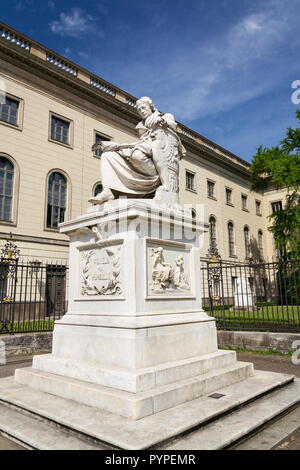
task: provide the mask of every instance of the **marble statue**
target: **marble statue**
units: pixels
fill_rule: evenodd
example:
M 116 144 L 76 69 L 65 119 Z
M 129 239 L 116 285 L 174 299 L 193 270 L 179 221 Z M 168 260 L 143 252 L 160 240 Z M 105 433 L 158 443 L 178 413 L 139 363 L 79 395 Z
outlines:
M 240 276 L 236 279 L 235 283 L 234 302 L 234 306 L 237 308 L 245 308 L 252 307 L 253 305 L 253 297 L 251 287 L 249 281 L 246 277 L 242 276 Z
M 164 114 L 158 111 L 149 97 L 143 97 L 137 101 L 137 110 L 142 119 L 136 126 L 139 136 L 139 140 L 129 144 L 122 144 L 106 141 L 95 144 L 92 148 L 93 151 L 101 150 L 101 174 L 103 190 L 99 195 L 88 200 L 93 204 L 101 204 L 122 195 L 137 198 L 159 197 L 165 192 L 172 202 L 179 203 L 178 195 L 179 189 L 179 161 L 185 154 L 185 150 L 176 131 L 176 123 L 172 114 Z

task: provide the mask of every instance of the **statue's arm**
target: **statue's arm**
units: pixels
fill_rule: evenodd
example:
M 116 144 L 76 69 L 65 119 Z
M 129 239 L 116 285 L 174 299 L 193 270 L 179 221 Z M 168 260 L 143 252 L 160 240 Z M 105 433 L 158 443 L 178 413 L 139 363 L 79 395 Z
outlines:
M 120 143 L 108 141 L 100 141 L 102 142 L 98 142 L 92 146 L 92 151 L 94 152 L 98 150 L 103 151 L 101 152 L 110 151 L 117 151 L 121 149 L 130 148 L 132 148 L 136 146 L 139 142 L 125 143 Z

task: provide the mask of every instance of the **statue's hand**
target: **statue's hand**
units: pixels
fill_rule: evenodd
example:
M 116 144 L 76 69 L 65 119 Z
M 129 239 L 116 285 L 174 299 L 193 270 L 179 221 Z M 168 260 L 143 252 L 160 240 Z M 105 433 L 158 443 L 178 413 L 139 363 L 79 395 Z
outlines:
M 162 117 L 162 116 L 157 115 L 153 114 L 147 118 L 147 127 L 153 127 L 153 126 L 158 124 L 162 124 L 164 121 Z
M 103 150 L 102 143 L 103 142 L 99 142 L 95 143 L 92 147 L 92 152 L 96 152 L 97 150 L 101 150 L 101 151 Z

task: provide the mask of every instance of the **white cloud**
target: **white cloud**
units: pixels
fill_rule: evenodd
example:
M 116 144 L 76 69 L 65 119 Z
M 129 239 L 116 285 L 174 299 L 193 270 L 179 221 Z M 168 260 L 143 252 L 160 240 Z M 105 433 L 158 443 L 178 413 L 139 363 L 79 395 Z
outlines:
M 68 13 L 62 12 L 59 15 L 59 19 L 51 22 L 50 25 L 51 31 L 56 34 L 63 36 L 78 37 L 86 33 L 92 33 L 103 37 L 103 31 L 99 25 L 98 26 L 96 18 L 82 10 L 81 8 L 73 7 Z

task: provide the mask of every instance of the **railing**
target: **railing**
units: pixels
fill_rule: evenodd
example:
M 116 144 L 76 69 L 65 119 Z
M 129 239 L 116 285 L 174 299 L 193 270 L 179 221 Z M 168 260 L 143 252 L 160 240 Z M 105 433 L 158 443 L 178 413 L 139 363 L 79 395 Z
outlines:
M 193 140 L 197 139 L 196 138 L 196 136 L 190 132 L 184 129 L 180 128 L 180 133 Z
M 116 93 L 116 90 L 102 82 L 94 78 L 91 78 L 91 85 L 104 92 L 114 97 L 115 97 Z
M 136 100 L 132 99 L 128 97 L 127 96 L 126 103 L 130 106 L 136 108 L 137 104 L 136 106 Z
M 46 57 L 46 61 L 60 69 L 74 76 L 77 76 L 78 72 L 77 68 L 72 65 L 66 61 L 63 60 L 53 55 L 54 54 L 47 53 Z
M 15 34 L 8 29 L 0 26 L 0 38 L 4 39 L 17 46 L 29 52 L 31 48 L 31 44 L 28 40 L 24 39 L 20 36 Z
M 266 263 L 257 263 L 253 262 L 233 264 L 219 259 L 202 261 L 202 277 L 203 307 L 208 313 L 216 318 L 218 329 L 237 330 L 280 331 L 289 331 L 300 332 L 300 260 L 289 260 Z
M 0 334 L 10 334 L 49 331 L 53 330 L 55 320 L 60 319 L 67 309 L 66 290 L 68 275 L 68 267 L 62 263 L 42 263 L 38 261 L 24 262 L 17 259 L 1 259 L 0 266 Z

